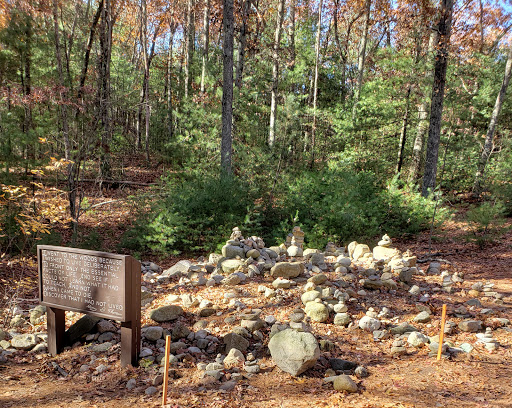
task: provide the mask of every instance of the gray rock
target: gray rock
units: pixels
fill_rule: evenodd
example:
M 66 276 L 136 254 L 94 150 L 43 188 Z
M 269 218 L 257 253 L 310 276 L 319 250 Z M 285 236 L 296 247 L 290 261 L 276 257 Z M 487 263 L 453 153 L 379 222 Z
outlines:
M 198 299 L 197 299 L 193 296 L 187 293 L 185 293 L 180 296 L 182 303 L 184 307 L 189 308 L 197 306 L 200 303 Z
M 113 344 L 110 342 L 104 342 L 104 343 L 93 345 L 91 348 L 93 352 L 105 352 L 109 350 L 112 346 Z
M 357 366 L 354 372 L 354 374 L 359 378 L 365 378 L 369 376 L 369 372 L 368 371 L 365 367 L 361 366 Z
M 318 291 L 314 290 L 304 292 L 301 296 L 301 300 L 304 305 L 315 300 L 315 299 L 320 298 L 322 297 L 322 293 Z
M 135 388 L 136 386 L 136 381 L 133 377 L 132 379 L 128 380 L 126 384 L 126 388 L 129 390 L 131 390 Z
M 114 333 L 110 332 L 103 332 L 98 338 L 98 342 L 100 343 L 109 342 L 113 340 L 114 338 Z
M 229 245 L 225 245 L 222 249 L 222 255 L 227 258 L 234 258 L 238 257 L 243 258 L 245 257 L 245 253 L 243 248 L 239 246 Z
M 413 270 L 410 268 L 403 268 L 399 274 L 399 280 L 402 282 L 407 283 L 411 282 L 413 275 Z
M 145 390 L 145 394 L 149 396 L 154 395 L 158 393 L 158 389 L 154 386 L 150 386 Z
M 11 346 L 17 349 L 24 350 L 30 350 L 34 347 L 39 343 L 39 338 L 34 334 L 19 334 L 14 336 L 13 336 L 11 340 Z
M 373 318 L 369 316 L 365 316 L 359 320 L 359 327 L 364 330 L 367 331 L 372 332 L 379 329 L 381 325 L 381 322 L 377 319 Z
M 315 302 L 308 302 L 305 307 L 305 311 L 306 315 L 316 322 L 324 322 L 328 320 L 329 316 L 329 310 L 324 304 Z
M 294 278 L 300 276 L 304 271 L 304 264 L 300 262 L 279 262 L 271 268 L 270 275 L 275 278 L 279 277 L 288 278 Z
M 157 341 L 157 340 L 162 338 L 163 332 L 163 328 L 159 326 L 152 326 L 145 328 L 144 335 L 144 337 L 149 341 Z
M 115 325 L 109 320 L 108 320 L 102 319 L 104 320 L 100 320 L 97 324 L 97 329 L 100 334 L 107 332 L 113 332 L 117 331 L 117 329 Z
M 334 324 L 338 326 L 347 326 L 352 320 L 349 314 L 347 313 L 337 313 L 334 318 Z
M 295 245 L 291 245 L 291 246 L 287 248 L 287 252 L 288 256 L 293 257 L 302 257 L 303 255 L 303 249 Z
M 429 342 L 429 338 L 425 335 L 419 332 L 411 332 L 409 335 L 407 340 L 410 345 L 414 347 L 420 347 Z
M 68 344 L 72 344 L 82 337 L 84 335 L 90 332 L 96 325 L 101 320 L 101 318 L 89 315 L 85 315 L 71 326 L 65 333 Z
M 407 333 L 418 331 L 419 330 L 415 327 L 406 322 L 404 322 L 397 326 L 393 327 L 390 329 L 390 333 L 394 335 L 397 334 L 401 335 Z
M 358 388 L 356 383 L 347 375 L 341 375 L 335 377 L 333 382 L 333 386 L 336 391 L 345 391 L 350 393 L 354 393 L 358 391 Z
M 171 267 L 163 272 L 161 275 L 162 276 L 171 278 L 183 275 L 187 273 L 189 269 L 192 264 L 190 261 L 186 260 L 181 260 Z
M 4 340 L 8 338 L 8 334 L 5 330 L 4 332 L 0 327 L 0 341 Z
M 244 264 L 242 260 L 234 259 L 226 259 L 221 262 L 221 268 L 223 273 L 230 274 L 234 273 L 237 270 Z M 243 253 L 243 250 L 241 247 L 242 251 Z
M 150 317 L 151 319 L 157 322 L 165 322 L 175 320 L 179 317 L 183 315 L 183 310 L 180 306 L 174 305 L 170 305 L 166 306 L 163 306 L 152 311 L 151 310 Z
M 311 256 L 310 261 L 312 265 L 320 266 L 321 265 L 325 263 L 325 259 L 323 254 L 321 253 L 313 253 Z
M 460 322 L 458 326 L 461 331 L 474 333 L 479 331 L 483 329 L 482 322 L 483 321 L 475 320 L 467 320 Z
M 249 341 L 242 336 L 238 334 L 234 333 L 229 333 L 224 336 L 223 341 L 226 346 L 226 352 L 228 352 L 233 348 L 242 351 L 240 352 L 244 352 L 248 349 L 249 345 Z
M 414 317 L 413 321 L 415 322 L 422 323 L 427 323 L 431 321 L 431 316 L 429 312 L 427 311 L 422 311 Z
M 234 273 L 232 274 L 227 276 L 223 279 L 222 284 L 226 286 L 234 286 L 238 285 L 241 281 L 241 279 L 239 275 Z
M 300 332 L 290 329 L 286 329 L 273 335 L 268 345 L 271 355 L 277 366 L 282 370 L 289 373 L 293 376 L 297 376 L 314 366 L 320 355 L 320 349 L 316 338 L 310 333 Z

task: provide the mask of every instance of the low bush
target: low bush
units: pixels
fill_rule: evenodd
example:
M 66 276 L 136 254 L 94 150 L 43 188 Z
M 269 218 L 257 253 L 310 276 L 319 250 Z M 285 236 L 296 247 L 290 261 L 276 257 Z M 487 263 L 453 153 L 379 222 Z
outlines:
M 227 179 L 196 177 L 189 181 L 169 182 L 160 197 L 154 203 L 151 210 L 137 221 L 134 228 L 125 233 L 120 247 L 142 252 L 148 249 L 154 252 L 177 254 L 181 252 L 208 251 L 219 249 L 235 225 L 240 227 L 244 234 L 262 236 L 267 245 L 280 244 L 295 224 L 300 225 L 305 232 L 307 246 L 323 248 L 328 241 L 346 244 L 351 240 L 368 240 L 387 233 L 393 236 L 417 233 L 430 225 L 434 209 L 434 201 L 423 198 L 408 187 L 400 188 L 395 181 L 386 186 L 371 172 L 357 172 L 333 166 L 320 172 L 303 172 L 295 176 L 289 175 L 281 176 L 270 200 L 269 195 L 271 181 L 263 182 L 259 179 L 259 186 L 238 178 Z M 435 219 L 442 220 L 448 215 L 447 209 L 439 209 Z

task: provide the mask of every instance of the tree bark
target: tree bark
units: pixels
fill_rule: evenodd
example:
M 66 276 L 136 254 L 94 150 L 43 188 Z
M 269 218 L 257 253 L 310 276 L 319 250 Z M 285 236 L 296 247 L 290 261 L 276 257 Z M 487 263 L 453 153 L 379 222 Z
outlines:
M 173 42 L 176 28 L 175 24 L 170 27 L 171 32 L 169 40 L 168 50 L 167 65 L 167 122 L 168 140 L 172 141 L 174 137 L 173 130 L 173 115 L 172 92 L 172 64 Z
M 499 116 L 510 80 L 512 68 L 512 47 L 510 47 L 508 53 L 504 76 L 503 79 L 500 90 L 497 97 L 490 121 L 484 144 L 478 164 L 473 187 L 473 194 L 477 196 L 482 192 L 482 181 L 486 165 L 493 150 L 493 140 Z
M 96 120 L 101 124 L 101 141 L 102 151 L 100 154 L 100 178 L 111 178 L 110 143 L 112 136 L 112 130 L 110 116 L 110 68 L 112 45 L 112 18 L 111 13 L 112 11 L 111 0 L 105 0 L 101 13 L 100 35 L 99 36 L 100 42 L 98 64 L 98 87 L 97 100 L 98 112 Z
M 278 15 L 277 24 L 275 32 L 273 51 L 273 68 L 272 79 L 271 99 L 270 120 L 268 144 L 271 148 L 275 142 L 275 132 L 277 109 L 277 98 L 279 75 L 279 54 L 278 56 L 281 34 L 282 26 L 284 18 L 284 0 L 279 0 Z
M 84 60 L 80 78 L 80 82 L 77 97 L 78 101 L 82 98 L 83 86 L 84 88 L 90 59 L 90 53 L 92 49 L 92 45 L 94 40 L 95 31 L 103 9 L 104 4 L 104 0 L 100 0 L 97 10 L 94 16 L 92 24 L 90 30 L 89 37 L 87 45 L 84 56 Z
M 365 18 L 363 28 L 363 33 L 360 41 L 358 57 L 358 67 L 357 84 L 355 88 L 354 97 L 354 102 L 352 114 L 352 122 L 354 123 L 356 119 L 357 115 L 357 111 L 362 87 L 364 70 L 364 66 L 366 54 L 366 50 L 370 18 L 371 6 L 371 0 L 366 0 L 365 5 Z
M 408 178 L 408 182 L 416 182 L 420 174 L 423 163 L 424 144 L 428 131 L 428 119 L 430 103 L 430 97 L 426 95 L 429 91 L 424 89 L 421 102 L 418 106 L 418 121 L 416 135 L 413 148 L 410 171 Z M 428 45 L 427 58 L 429 65 L 434 60 L 433 55 L 435 45 L 438 41 L 438 34 L 437 29 L 431 32 Z M 425 75 L 425 80 L 430 81 L 432 74 L 432 69 L 427 68 Z
M 310 167 L 313 167 L 315 158 L 316 136 L 317 105 L 318 87 L 319 66 L 320 46 L 321 33 L 323 0 L 319 0 L 318 11 L 317 29 L 315 47 L 315 64 L 313 92 L 313 118 L 311 136 L 311 156 Z
M 244 0 L 242 14 L 242 24 L 240 32 L 239 42 L 238 47 L 238 58 L 236 72 L 236 77 L 235 84 L 238 89 L 241 89 L 243 71 L 244 67 L 244 61 L 246 41 L 247 24 L 248 16 L 249 12 L 250 0 Z
M 231 175 L 232 157 L 232 129 L 233 107 L 233 54 L 234 32 L 233 0 L 223 0 L 223 30 L 224 34 L 223 47 L 223 84 L 222 107 L 222 126 L 221 149 L 221 175 L 226 176 Z
M 207 70 L 208 61 L 209 45 L 209 33 L 210 11 L 210 0 L 205 0 L 205 4 L 203 18 L 203 46 L 202 65 L 202 69 L 200 90 L 201 94 L 205 94 L 205 85 Z
M 453 6 L 453 0 L 442 0 L 441 5 L 441 15 L 438 27 L 439 31 L 439 40 L 434 69 L 434 80 L 432 90 L 430 119 L 427 144 L 427 154 L 426 158 L 422 189 L 422 196 L 427 197 L 431 191 L 435 190 L 436 182 L 438 156 L 444 96 L 444 92 L 448 59 L 448 48 L 450 40 Z
M 400 137 L 399 147 L 398 154 L 396 170 L 396 174 L 399 179 L 402 168 L 404 153 L 405 146 L 407 138 L 407 129 L 409 117 L 409 103 L 411 91 L 412 87 L 409 85 L 406 93 L 405 104 L 405 111 L 402 120 L 402 127 Z
M 191 66 L 193 55 L 193 45 L 194 37 L 193 39 L 194 27 L 193 16 L 194 0 L 187 0 L 187 25 L 185 41 L 186 41 L 185 70 L 184 97 L 188 99 L 190 84 L 191 86 Z
M 60 39 L 60 32 L 58 20 L 58 7 L 57 0 L 53 0 L 53 11 L 54 33 L 55 50 L 56 54 L 58 78 L 59 80 L 60 108 L 63 134 L 63 138 L 65 150 L 65 159 L 69 160 L 71 159 L 68 121 L 66 95 L 67 94 L 64 82 L 63 67 L 62 63 Z

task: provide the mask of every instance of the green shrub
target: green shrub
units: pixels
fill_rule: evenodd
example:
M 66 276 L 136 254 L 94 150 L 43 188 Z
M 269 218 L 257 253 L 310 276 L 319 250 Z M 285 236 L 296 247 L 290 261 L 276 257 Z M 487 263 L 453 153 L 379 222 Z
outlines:
M 168 253 L 177 254 L 183 251 L 210 251 L 216 249 L 230 234 L 231 230 L 234 226 L 245 227 L 250 227 L 251 233 L 259 233 L 259 223 L 255 224 L 251 218 L 257 214 L 257 208 L 248 185 L 240 180 L 232 178 L 221 179 L 217 178 L 206 178 L 205 180 L 197 179 L 176 184 L 169 184 L 164 196 L 156 201 L 150 213 L 140 218 L 133 229 L 126 233 L 120 245 L 129 249 L 140 249 L 144 247 L 158 253 Z
M 497 201 L 492 202 L 486 201 L 479 205 L 473 207 L 466 213 L 467 220 L 470 225 L 470 232 L 467 237 L 468 240 L 476 243 L 481 248 L 487 244 L 492 243 L 499 233 L 499 226 L 503 223 L 504 219 L 505 206 L 501 202 Z

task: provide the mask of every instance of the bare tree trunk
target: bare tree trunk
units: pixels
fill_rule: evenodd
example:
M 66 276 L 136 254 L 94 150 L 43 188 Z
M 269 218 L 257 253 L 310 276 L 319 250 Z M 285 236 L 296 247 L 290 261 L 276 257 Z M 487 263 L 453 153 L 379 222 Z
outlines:
M 480 195 L 482 188 L 482 179 L 484 174 L 485 168 L 493 149 L 493 141 L 498 119 L 505 97 L 505 96 L 510 80 L 512 68 L 512 47 L 510 47 L 508 53 L 504 76 L 495 104 L 491 117 L 485 141 L 478 164 L 477 170 L 473 187 L 473 195 Z
M 97 10 L 94 16 L 92 24 L 90 30 L 89 38 L 84 56 L 84 60 L 81 74 L 80 78 L 80 82 L 77 97 L 77 99 L 80 100 L 82 96 L 83 88 L 85 84 L 89 63 L 90 57 L 90 52 L 91 52 L 96 28 L 102 12 L 104 4 L 104 0 L 100 0 Z
M 173 115 L 172 92 L 172 61 L 173 43 L 176 26 L 172 25 L 170 28 L 171 32 L 169 40 L 168 50 L 167 65 L 167 120 L 168 140 L 172 141 L 174 136 L 173 133 Z
M 194 0 L 187 0 L 187 20 L 186 39 L 185 37 L 186 44 L 185 67 L 185 73 L 184 96 L 186 98 L 188 98 L 191 81 L 191 66 L 193 55 L 193 37 L 194 29 L 193 16 Z
M 446 79 L 446 72 L 448 60 L 448 47 L 450 40 L 453 6 L 453 0 L 442 0 L 441 7 L 441 16 L 438 27 L 439 31 L 439 40 L 434 69 L 434 80 L 432 90 L 430 119 L 427 146 L 427 154 L 426 158 L 422 189 L 422 196 L 427 197 L 430 191 L 435 190 L 437 170 L 438 155 L 440 140 L 441 126 L 444 96 L 444 91 Z
M 271 99 L 270 122 L 268 144 L 271 148 L 275 142 L 275 125 L 277 110 L 277 98 L 279 75 L 279 55 L 278 55 L 280 43 L 282 25 L 284 18 L 284 0 L 280 0 L 279 3 L 277 24 L 275 34 L 273 50 L 273 66 Z
M 420 174 L 423 163 L 423 157 L 425 140 L 428 132 L 429 123 L 428 118 L 430 103 L 430 97 L 427 95 L 429 90 L 423 90 L 422 100 L 418 107 L 418 121 L 416 135 L 413 147 L 410 172 L 409 171 L 408 182 L 416 182 Z M 438 32 L 437 29 L 432 31 L 429 40 L 427 56 L 428 66 L 425 75 L 425 79 L 429 82 L 433 73 L 429 63 L 434 60 L 433 56 L 434 48 L 438 41 Z
M 290 0 L 290 15 L 289 38 L 289 43 L 291 59 L 290 69 L 293 71 L 295 67 L 296 54 L 295 43 L 295 33 L 296 29 L 295 26 L 296 4 L 296 0 Z
M 223 30 L 224 34 L 223 49 L 223 84 L 222 107 L 222 127 L 221 150 L 221 175 L 225 176 L 230 175 L 232 171 L 231 167 L 232 163 L 232 140 L 233 96 L 233 54 L 234 32 L 233 0 L 223 0 Z
M 209 43 L 209 38 L 210 6 L 210 0 L 205 0 L 205 4 L 203 18 L 203 46 L 202 65 L 202 69 L 200 90 L 201 94 L 205 94 L 205 82 L 206 78 L 208 61 Z
M 321 33 L 323 0 L 319 0 L 317 28 L 315 48 L 315 66 L 313 92 L 313 118 L 311 136 L 311 158 L 310 167 L 313 167 L 314 163 L 315 155 L 316 135 L 317 107 L 318 85 L 319 67 L 320 45 Z
M 409 117 L 409 103 L 411 91 L 412 87 L 409 85 L 406 93 L 405 104 L 406 102 L 405 111 L 402 120 L 402 127 L 400 137 L 399 148 L 398 153 L 396 173 L 399 178 L 402 168 L 404 153 L 405 146 L 407 137 L 407 129 Z
M 241 88 L 243 71 L 244 67 L 244 61 L 246 41 L 247 22 L 250 4 L 250 0 L 244 0 L 243 8 L 242 13 L 242 23 L 239 40 L 238 51 L 238 58 L 236 71 L 236 75 L 235 86 L 239 89 Z
M 63 70 L 60 41 L 60 32 L 58 20 L 58 7 L 57 0 L 53 0 L 53 18 L 54 26 L 55 46 L 57 65 L 58 76 L 59 80 L 60 108 L 63 132 L 64 145 L 65 149 L 65 157 L 67 161 L 71 159 L 68 120 L 66 100 L 65 102 L 67 92 L 66 92 L 65 88 Z
M 358 67 L 357 84 L 355 88 L 354 97 L 354 102 L 352 114 L 352 122 L 355 122 L 357 115 L 357 111 L 363 82 L 364 66 L 366 54 L 366 50 L 370 18 L 371 4 L 371 0 L 366 0 L 365 5 L 365 17 L 363 29 L 363 33 L 360 41 L 358 57 Z
M 98 112 L 96 120 L 101 124 L 101 139 L 102 151 L 100 154 L 100 178 L 105 179 L 110 178 L 111 174 L 110 145 L 112 134 L 112 130 L 110 116 L 110 68 L 112 44 L 112 18 L 111 13 L 112 11 L 111 0 L 105 0 L 101 13 L 100 36 L 99 34 L 100 43 L 98 63 L 98 89 L 97 100 Z

